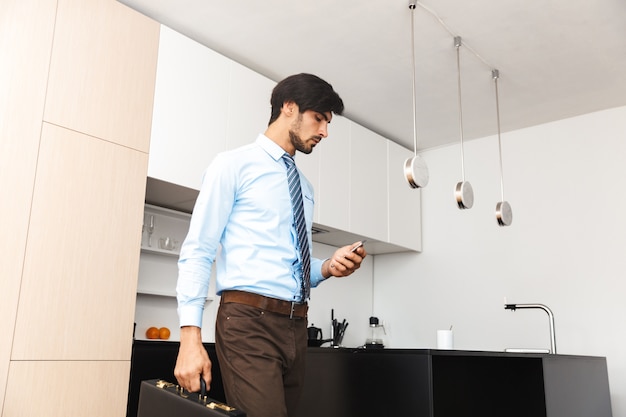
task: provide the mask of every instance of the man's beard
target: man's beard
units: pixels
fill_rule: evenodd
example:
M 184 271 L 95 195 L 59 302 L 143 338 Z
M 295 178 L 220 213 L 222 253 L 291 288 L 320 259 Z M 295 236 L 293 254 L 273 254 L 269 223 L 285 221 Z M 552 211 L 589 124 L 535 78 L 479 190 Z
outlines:
M 292 144 L 296 150 L 309 155 L 312 151 L 312 147 L 308 148 L 297 132 L 301 128 L 303 117 L 300 112 L 297 119 L 293 122 L 289 131 L 290 140 Z
M 307 147 L 304 141 L 302 141 L 301 137 L 296 133 L 292 130 L 289 131 L 290 140 L 295 149 L 305 154 L 309 154 L 313 151 L 313 146 Z

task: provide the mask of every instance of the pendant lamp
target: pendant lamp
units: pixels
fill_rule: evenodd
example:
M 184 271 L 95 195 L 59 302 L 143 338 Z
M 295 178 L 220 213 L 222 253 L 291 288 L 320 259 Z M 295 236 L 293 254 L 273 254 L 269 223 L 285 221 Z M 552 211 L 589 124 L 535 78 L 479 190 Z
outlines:
M 501 201 L 496 204 L 496 218 L 499 226 L 510 226 L 512 222 L 512 210 L 510 205 L 504 198 L 504 188 L 502 160 L 501 132 L 500 123 L 499 100 L 498 87 L 499 71 L 495 68 L 492 72 L 492 77 L 494 81 L 495 88 L 496 108 L 496 112 L 498 136 L 499 159 L 500 171 L 501 197 Z
M 416 5 L 416 1 L 412 0 L 409 3 L 409 8 L 411 12 L 411 41 L 412 63 L 412 91 L 413 113 L 413 128 L 414 150 L 414 156 L 407 159 L 404 164 L 404 172 L 406 180 L 411 188 L 423 188 L 428 184 L 429 178 L 429 173 L 428 168 L 425 162 L 417 153 L 416 103 L 416 81 L 415 58 L 414 33 L 414 16 Z
M 462 101 L 461 86 L 460 48 L 462 43 L 461 36 L 456 36 L 454 39 L 454 43 L 456 50 L 458 82 L 458 97 L 459 119 L 460 140 L 461 154 L 461 163 L 462 181 L 457 183 L 455 189 L 455 198 L 459 209 L 469 209 L 473 206 L 474 198 L 473 190 L 471 184 L 467 181 L 465 181 L 464 156 L 463 129 Z

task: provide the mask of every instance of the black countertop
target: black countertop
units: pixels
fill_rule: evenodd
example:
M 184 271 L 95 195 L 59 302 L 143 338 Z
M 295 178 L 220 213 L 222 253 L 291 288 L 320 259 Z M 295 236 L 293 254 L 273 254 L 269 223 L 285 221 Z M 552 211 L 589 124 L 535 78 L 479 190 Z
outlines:
M 608 377 L 605 358 L 578 355 L 427 349 L 378 349 L 310 347 L 307 352 L 307 371 L 304 390 L 298 417 L 379 417 L 383 416 L 448 417 L 502 417 L 611 417 Z M 175 381 L 173 371 L 179 346 L 179 342 L 134 341 L 129 391 L 128 416 L 135 417 L 140 383 L 144 379 L 160 378 Z M 214 343 L 204 343 L 213 364 L 213 379 L 210 395 L 218 401 L 225 401 Z

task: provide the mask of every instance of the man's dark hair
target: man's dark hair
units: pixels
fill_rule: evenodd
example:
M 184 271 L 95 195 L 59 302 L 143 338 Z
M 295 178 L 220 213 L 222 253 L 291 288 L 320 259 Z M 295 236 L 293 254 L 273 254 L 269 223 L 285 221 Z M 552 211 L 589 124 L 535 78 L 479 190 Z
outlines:
M 305 73 L 290 76 L 279 82 L 273 89 L 271 99 L 271 115 L 269 125 L 276 120 L 280 114 L 281 109 L 284 103 L 292 101 L 298 105 L 300 114 L 310 109 L 320 113 L 331 112 L 340 115 L 343 113 L 344 105 L 342 100 L 329 83 L 314 75 Z

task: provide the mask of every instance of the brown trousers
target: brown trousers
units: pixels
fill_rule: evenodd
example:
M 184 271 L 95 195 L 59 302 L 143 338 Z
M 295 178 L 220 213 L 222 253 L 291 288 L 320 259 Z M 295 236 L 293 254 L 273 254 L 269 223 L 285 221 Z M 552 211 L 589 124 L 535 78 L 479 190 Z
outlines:
M 223 381 L 227 403 L 246 412 L 248 417 L 295 417 L 304 379 L 307 342 L 307 319 L 297 319 L 261 310 L 255 307 L 234 303 L 220 304 L 216 322 L 216 350 Z

